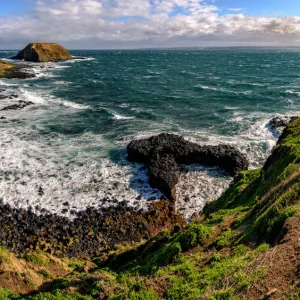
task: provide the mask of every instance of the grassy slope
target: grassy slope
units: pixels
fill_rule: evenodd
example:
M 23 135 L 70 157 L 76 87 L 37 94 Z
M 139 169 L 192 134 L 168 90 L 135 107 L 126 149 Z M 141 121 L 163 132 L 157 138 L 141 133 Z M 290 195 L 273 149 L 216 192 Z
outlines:
M 48 293 L 41 293 L 34 296 L 20 296 L 12 294 L 6 290 L 0 290 L 0 299 L 100 299 L 152 299 L 261 299 L 269 293 L 269 299 L 300 299 L 298 265 L 300 265 L 299 241 L 300 233 L 300 201 L 300 118 L 291 124 L 262 169 L 242 172 L 222 197 L 208 205 L 202 215 L 183 230 L 176 232 L 163 231 L 148 241 L 131 248 L 120 248 L 106 257 L 95 258 L 96 268 L 89 271 L 77 269 L 54 282 Z
M 0 61 L 0 78 L 4 77 L 6 70 L 13 68 L 14 68 L 14 65 L 12 64 L 10 64 L 1 60 Z

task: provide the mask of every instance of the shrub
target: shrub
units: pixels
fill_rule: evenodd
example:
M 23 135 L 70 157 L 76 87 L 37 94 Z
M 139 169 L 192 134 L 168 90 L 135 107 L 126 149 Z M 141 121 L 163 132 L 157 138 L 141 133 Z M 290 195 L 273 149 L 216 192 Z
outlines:
M 198 245 L 203 245 L 211 233 L 212 229 L 204 225 L 200 224 L 191 224 L 186 230 L 179 234 L 179 235 L 176 239 L 180 244 L 183 251 L 186 251 Z

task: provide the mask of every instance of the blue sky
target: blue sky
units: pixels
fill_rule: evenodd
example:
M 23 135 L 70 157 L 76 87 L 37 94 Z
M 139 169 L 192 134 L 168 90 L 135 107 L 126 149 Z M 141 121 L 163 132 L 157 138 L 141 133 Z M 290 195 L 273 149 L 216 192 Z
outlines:
M 259 16 L 291 16 L 300 15 L 300 0 L 217 0 L 215 5 L 225 8 L 225 13 L 227 8 L 243 8 L 242 12 L 248 15 Z
M 35 41 L 59 42 L 67 47 L 75 49 L 79 48 L 92 49 L 156 47 L 187 47 L 222 46 L 300 46 L 300 0 L 169 0 L 0 0 L 0 48 L 21 48 L 24 44 Z
M 33 3 L 25 0 L 0 0 L 0 12 L 2 15 L 17 14 L 23 13 L 32 9 L 33 5 Z
M 221 9 L 218 13 L 222 15 L 229 13 L 243 13 L 248 15 L 257 16 L 296 16 L 300 16 L 300 0 L 235 0 L 217 0 L 213 3 Z M 17 14 L 21 14 L 31 10 L 33 6 L 34 1 L 28 0 L 0 0 L 0 14 L 4 15 Z M 230 11 L 229 8 L 241 8 L 241 11 Z

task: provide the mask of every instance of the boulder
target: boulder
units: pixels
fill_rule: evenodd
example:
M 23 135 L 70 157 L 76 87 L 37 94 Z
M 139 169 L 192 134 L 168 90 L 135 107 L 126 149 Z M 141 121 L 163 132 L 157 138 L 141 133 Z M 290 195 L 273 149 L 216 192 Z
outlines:
M 15 59 L 36 62 L 47 62 L 54 61 L 54 62 L 67 60 L 73 58 L 70 54 L 65 48 L 60 45 L 53 43 L 31 43 L 28 45 L 15 56 L 11 59 Z
M 229 145 L 207 146 L 203 146 L 184 140 L 184 138 L 178 135 L 162 133 L 162 134 L 145 139 L 131 141 L 127 147 L 128 157 L 129 161 L 143 163 L 149 167 L 150 176 L 149 181 L 152 187 L 159 189 L 163 193 L 170 199 L 175 201 L 175 186 L 178 182 L 182 166 L 186 164 L 199 164 L 209 166 L 217 166 L 223 169 L 233 176 L 240 171 L 248 169 L 249 163 L 243 154 L 234 147 Z

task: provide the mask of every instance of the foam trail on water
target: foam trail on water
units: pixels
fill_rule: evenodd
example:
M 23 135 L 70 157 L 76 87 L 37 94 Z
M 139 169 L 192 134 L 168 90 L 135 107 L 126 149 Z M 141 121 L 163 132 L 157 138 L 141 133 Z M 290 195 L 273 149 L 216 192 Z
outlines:
M 198 215 L 202 210 L 205 205 L 208 201 L 215 200 L 221 196 L 224 191 L 229 185 L 233 178 L 229 176 L 225 172 L 217 168 L 207 167 L 196 165 L 185 166 L 185 172 L 181 173 L 180 180 L 176 187 L 176 211 L 188 219 L 194 215 Z

